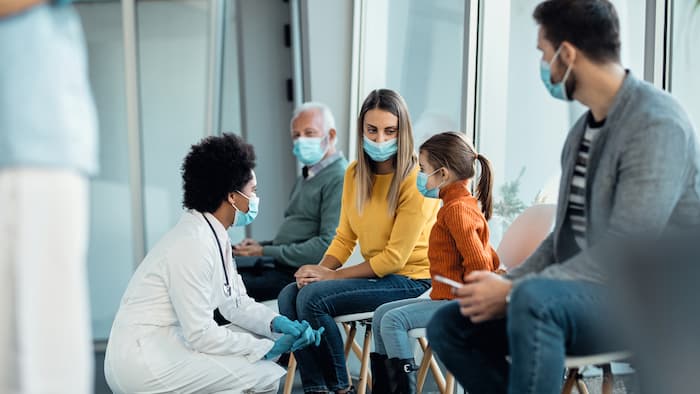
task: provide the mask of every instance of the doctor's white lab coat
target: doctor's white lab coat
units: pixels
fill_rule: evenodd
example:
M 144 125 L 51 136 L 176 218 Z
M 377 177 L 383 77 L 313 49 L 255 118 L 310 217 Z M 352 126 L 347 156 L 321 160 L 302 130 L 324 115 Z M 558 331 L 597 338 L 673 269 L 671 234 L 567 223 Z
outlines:
M 225 291 L 225 275 L 215 236 L 200 212 L 190 210 L 184 213 L 178 224 L 157 243 L 136 270 L 123 297 L 111 331 L 105 358 L 105 376 L 114 393 L 253 393 L 275 391 L 280 378 L 286 372 L 275 363 L 261 359 L 272 347 L 275 335 L 270 331 L 271 320 L 278 315 L 270 309 L 248 297 L 243 283 L 236 271 L 231 252 L 231 243 L 224 227 L 213 215 L 205 213 L 219 239 L 232 289 L 229 297 Z M 233 323 L 228 327 L 218 326 L 211 315 L 217 306 L 225 318 Z

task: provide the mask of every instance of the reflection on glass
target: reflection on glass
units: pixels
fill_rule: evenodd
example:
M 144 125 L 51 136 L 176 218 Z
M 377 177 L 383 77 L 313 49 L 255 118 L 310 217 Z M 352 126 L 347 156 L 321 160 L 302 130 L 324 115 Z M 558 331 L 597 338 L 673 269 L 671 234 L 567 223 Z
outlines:
M 700 50 L 698 46 L 698 37 L 700 37 L 700 4 L 695 0 L 676 0 L 674 4 L 673 17 L 673 30 L 671 76 L 671 92 L 681 103 L 689 115 L 697 131 L 700 124 L 700 80 L 697 76 L 697 72 L 700 68 Z
M 363 74 L 360 101 L 370 92 L 378 88 L 389 88 L 398 91 L 407 102 L 412 120 L 417 144 L 421 143 L 434 133 L 451 130 L 459 130 L 462 110 L 462 61 L 465 2 L 461 0 L 380 0 L 367 2 L 366 21 L 364 62 L 361 66 Z
M 520 0 L 508 2 L 484 2 L 484 11 L 481 19 L 482 29 L 480 76 L 480 109 L 477 134 L 479 152 L 491 159 L 494 169 L 494 217 L 492 221 L 492 237 L 495 245 L 514 218 L 526 207 L 536 203 L 556 203 L 560 173 L 560 153 L 568 130 L 586 108 L 577 103 L 568 103 L 551 98 L 540 80 L 539 68 L 541 54 L 536 48 L 537 32 L 538 28 L 532 17 L 532 13 L 541 0 Z M 639 76 L 643 75 L 643 61 L 644 3 L 627 0 L 613 0 L 620 14 L 623 63 Z
M 146 229 L 146 246 L 149 250 L 161 236 L 177 223 L 182 213 L 182 194 L 180 169 L 183 159 L 191 145 L 199 141 L 204 136 L 207 86 L 209 19 L 209 2 L 204 0 L 194 1 L 153 1 L 137 3 L 140 86 L 141 98 L 143 164 Z
M 121 5 L 116 3 L 89 3 L 76 5 L 84 27 L 88 51 L 90 79 L 99 118 L 100 130 L 99 138 L 100 148 L 100 174 L 91 180 L 90 189 L 90 241 L 88 251 L 88 265 L 93 338 L 100 340 L 107 338 L 122 295 L 133 271 L 133 251 L 129 175 L 129 156 L 126 125 L 124 59 L 122 34 Z

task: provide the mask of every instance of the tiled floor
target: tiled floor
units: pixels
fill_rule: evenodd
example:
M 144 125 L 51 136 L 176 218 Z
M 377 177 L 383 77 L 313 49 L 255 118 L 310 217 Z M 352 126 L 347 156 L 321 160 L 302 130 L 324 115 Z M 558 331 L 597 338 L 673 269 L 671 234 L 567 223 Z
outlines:
M 640 392 L 634 374 L 616 375 L 613 394 L 637 394 Z M 104 377 L 103 372 L 104 352 L 95 352 L 95 369 L 96 373 L 95 380 L 95 394 L 112 394 L 107 386 Z M 585 379 L 590 394 L 601 394 L 601 383 L 602 381 L 600 377 L 589 377 Z M 299 376 L 297 375 L 293 392 L 295 394 L 302 394 L 303 390 L 301 389 Z M 434 384 L 427 383 L 424 393 L 427 394 L 437 393 L 434 389 Z M 281 381 L 279 393 L 282 393 L 282 385 L 285 381 Z

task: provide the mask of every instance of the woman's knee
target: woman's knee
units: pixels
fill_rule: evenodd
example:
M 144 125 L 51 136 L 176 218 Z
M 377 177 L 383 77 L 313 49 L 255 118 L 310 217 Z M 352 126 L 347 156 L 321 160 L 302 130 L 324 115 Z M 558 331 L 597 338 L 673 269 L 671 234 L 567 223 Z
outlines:
M 329 309 L 326 303 L 326 299 L 330 291 L 334 290 L 326 285 L 326 283 L 320 282 L 316 282 L 305 286 L 299 290 L 296 300 L 296 310 L 300 319 L 309 319 L 316 316 L 329 313 Z
M 291 318 L 297 319 L 296 314 L 297 295 L 299 291 L 295 283 L 291 283 L 283 288 L 280 292 L 278 298 L 278 307 L 281 314 Z

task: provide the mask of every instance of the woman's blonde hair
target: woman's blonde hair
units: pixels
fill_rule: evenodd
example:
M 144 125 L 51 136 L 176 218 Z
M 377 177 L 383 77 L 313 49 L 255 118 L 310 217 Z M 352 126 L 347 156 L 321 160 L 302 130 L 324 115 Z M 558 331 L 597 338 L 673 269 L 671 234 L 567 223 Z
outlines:
M 414 144 L 412 126 L 406 103 L 402 97 L 395 91 L 387 89 L 378 89 L 371 92 L 364 101 L 359 113 L 357 123 L 357 147 L 358 157 L 355 172 L 355 178 L 357 194 L 356 201 L 358 212 L 362 212 L 365 203 L 370 200 L 376 171 L 376 164 L 363 149 L 364 123 L 366 113 L 374 108 L 391 113 L 398 118 L 397 153 L 393 160 L 394 174 L 388 196 L 380 196 L 380 198 L 386 198 L 388 202 L 388 215 L 393 216 L 398 204 L 401 183 L 406 179 L 417 164 L 417 156 L 414 151 Z

